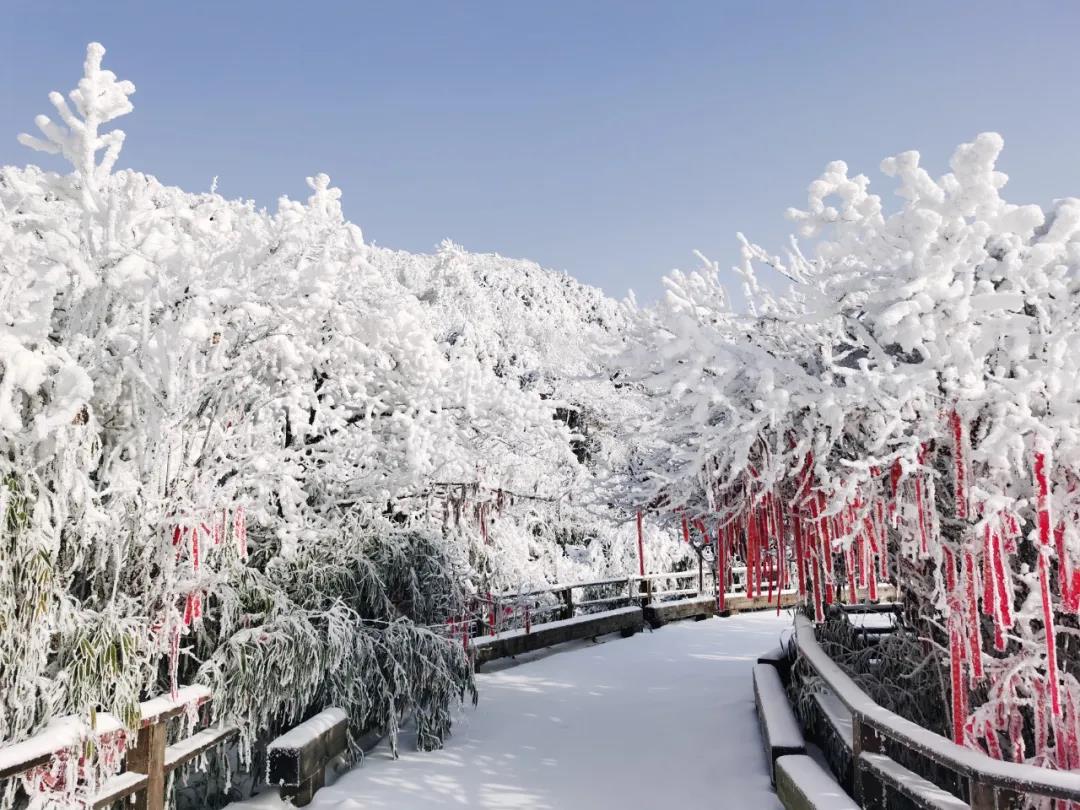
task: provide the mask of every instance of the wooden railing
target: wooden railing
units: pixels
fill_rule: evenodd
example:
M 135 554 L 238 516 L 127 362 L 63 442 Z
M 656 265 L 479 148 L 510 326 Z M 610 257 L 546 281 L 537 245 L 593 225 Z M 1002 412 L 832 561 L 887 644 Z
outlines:
M 1049 770 L 1026 764 L 1000 761 L 980 752 L 960 745 L 892 712 L 873 701 L 827 654 L 817 641 L 813 623 L 803 615 L 797 615 L 795 636 L 800 658 L 832 691 L 852 714 L 852 746 L 856 799 L 864 807 L 876 806 L 860 776 L 860 754 L 904 754 L 904 758 L 933 763 L 952 774 L 957 784 L 966 784 L 966 799 L 973 810 L 1001 810 L 1019 806 L 1023 799 L 1036 797 L 1080 801 L 1080 773 Z M 935 781 L 928 767 L 920 776 Z M 938 785 L 947 791 L 956 789 Z
M 68 717 L 53 721 L 39 734 L 18 743 L 0 746 L 0 779 L 15 777 L 42 767 L 49 767 L 59 758 L 73 757 L 80 764 L 72 769 L 72 775 L 80 780 L 81 762 L 88 743 L 98 752 L 109 739 L 119 740 L 119 753 L 124 759 L 123 768 L 90 790 L 92 784 L 54 786 L 55 791 L 79 798 L 79 807 L 106 808 L 123 799 L 134 798 L 124 806 L 140 810 L 162 810 L 165 806 L 166 779 L 170 773 L 237 734 L 237 729 L 230 727 L 208 728 L 167 745 L 167 723 L 187 715 L 210 703 L 209 690 L 198 685 L 180 688 L 176 697 L 162 696 L 140 704 L 140 719 L 133 748 L 125 746 L 128 732 L 121 721 L 111 714 L 97 712 L 92 729 L 82 718 Z
M 478 608 L 474 613 L 472 635 L 492 634 L 549 621 L 565 620 L 585 612 L 608 609 L 621 605 L 636 604 L 646 606 L 657 601 L 683 597 L 717 597 L 716 570 L 698 565 L 695 569 L 647 574 L 551 585 L 539 589 L 503 592 L 478 599 Z M 746 566 L 734 564 L 727 572 L 729 584 L 724 593 L 729 602 L 746 596 Z M 792 587 L 784 592 L 785 597 L 795 598 L 796 592 Z M 602 591 L 606 589 L 611 593 L 590 595 L 581 591 Z M 778 587 L 778 575 L 773 571 L 772 586 Z M 789 572 L 788 581 L 793 582 L 795 577 L 793 569 Z M 767 582 L 764 586 L 771 595 L 772 590 Z
M 638 576 L 622 577 L 549 585 L 544 588 L 526 591 L 510 591 L 478 597 L 472 613 L 470 636 L 492 635 L 533 624 L 570 619 L 582 613 L 633 604 L 645 606 L 667 599 L 696 596 L 716 596 L 716 570 L 700 566 L 684 571 L 665 571 Z M 729 585 L 725 592 L 728 601 L 745 598 L 746 582 L 746 566 L 734 565 L 728 569 Z M 747 602 L 747 607 L 762 607 L 767 598 Z M 783 592 L 786 600 L 797 595 L 793 588 Z M 778 575 L 774 570 L 771 585 L 779 586 Z M 793 568 L 788 574 L 788 582 L 794 582 L 795 573 Z
M 505 592 L 480 600 L 480 615 L 475 620 L 474 635 L 482 635 L 552 621 L 565 620 L 584 613 L 630 604 L 648 605 L 656 600 L 697 595 L 715 595 L 715 583 L 705 588 L 704 581 L 710 577 L 715 581 L 715 576 L 711 571 L 687 570 L 593 580 L 563 584 L 555 584 L 539 589 Z M 691 587 L 677 588 L 678 583 L 690 581 Z M 657 587 L 658 583 L 676 587 Z M 588 591 L 601 591 L 589 595 Z

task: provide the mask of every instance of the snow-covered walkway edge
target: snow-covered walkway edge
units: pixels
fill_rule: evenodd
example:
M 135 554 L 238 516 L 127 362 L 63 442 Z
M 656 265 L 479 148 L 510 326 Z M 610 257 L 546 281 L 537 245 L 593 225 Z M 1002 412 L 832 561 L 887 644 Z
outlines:
M 320 810 L 417 810 L 458 807 L 497 810 L 633 810 L 660 807 L 753 807 L 758 810 L 780 807 L 770 785 L 755 718 L 750 674 L 757 655 L 775 646 L 791 626 L 791 615 L 767 612 L 672 625 L 628 639 L 609 637 L 598 644 L 572 643 L 520 663 L 477 675 L 482 698 L 478 707 L 461 712 L 443 751 L 424 754 L 409 750 L 411 741 L 402 739 L 403 755 L 395 762 L 384 745 L 369 754 L 364 764 L 347 772 L 319 792 L 310 807 Z M 270 791 L 252 800 L 230 804 L 229 810 L 274 810 L 289 806 Z

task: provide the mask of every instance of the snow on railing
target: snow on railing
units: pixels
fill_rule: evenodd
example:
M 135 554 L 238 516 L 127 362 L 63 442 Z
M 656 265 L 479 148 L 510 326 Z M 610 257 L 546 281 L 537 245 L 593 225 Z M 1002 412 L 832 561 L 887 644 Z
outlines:
M 471 637 L 496 634 L 513 629 L 523 629 L 527 632 L 535 625 L 571 619 L 581 611 L 612 608 L 622 604 L 637 604 L 647 606 L 661 600 L 697 596 L 717 596 L 716 571 L 700 566 L 696 569 L 652 573 L 551 585 L 543 588 L 479 595 L 465 616 L 448 624 L 453 635 L 461 634 L 466 641 Z M 725 595 L 728 599 L 746 596 L 746 566 L 735 565 L 727 572 Z M 776 572 L 770 586 L 778 585 L 780 575 Z M 784 590 L 782 595 L 789 600 L 794 592 Z M 769 601 L 773 601 L 773 588 L 769 587 Z
M 29 795 L 52 800 L 54 805 L 84 808 L 106 808 L 123 798 L 142 793 L 140 806 L 152 810 L 161 810 L 165 805 L 166 776 L 171 772 L 235 735 L 238 731 L 232 727 L 210 728 L 190 734 L 196 724 L 199 707 L 210 702 L 210 691 L 204 686 L 187 686 L 178 690 L 176 694 L 156 697 L 139 705 L 138 729 L 130 730 L 113 714 L 99 712 L 92 718 L 66 717 L 53 720 L 39 733 L 25 740 L 0 747 L 0 779 L 19 777 L 23 788 Z M 189 735 L 167 746 L 167 722 L 182 716 L 188 719 Z
M 752 596 L 747 592 L 747 567 L 740 562 L 723 571 L 724 596 L 720 599 L 716 583 L 717 573 L 711 566 L 700 565 L 693 569 L 652 573 L 548 585 L 542 588 L 514 590 L 476 595 L 463 614 L 447 621 L 446 630 L 452 637 L 460 638 L 467 648 L 473 639 L 519 629 L 529 633 L 533 626 L 567 620 L 577 615 L 635 604 L 645 607 L 667 600 L 707 596 L 716 599 L 718 611 L 791 607 L 801 598 L 796 588 L 780 586 L 794 581 L 794 567 L 790 562 L 785 573 L 777 566 L 762 571 L 756 595 Z
M 1001 761 L 973 749 L 962 746 L 887 709 L 875 702 L 828 655 L 816 640 L 813 623 L 804 615 L 797 615 L 795 636 L 800 657 L 822 680 L 851 712 L 853 728 L 853 761 L 857 768 L 861 752 L 881 753 L 885 740 L 918 757 L 938 764 L 968 782 L 972 810 L 990 810 L 1015 806 L 1023 798 L 1041 797 L 1080 801 L 1080 773 L 1050 770 L 1027 764 Z M 857 792 L 861 780 L 855 778 Z

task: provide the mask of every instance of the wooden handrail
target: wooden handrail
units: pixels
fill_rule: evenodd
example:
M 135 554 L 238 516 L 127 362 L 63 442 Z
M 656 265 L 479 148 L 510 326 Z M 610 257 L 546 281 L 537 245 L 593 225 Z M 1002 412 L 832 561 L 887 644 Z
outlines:
M 135 744 L 126 751 L 125 769 L 105 779 L 89 799 L 90 807 L 103 808 L 136 793 L 135 809 L 159 810 L 165 806 L 166 775 L 237 734 L 238 730 L 232 727 L 207 728 L 171 745 L 166 745 L 166 722 L 210 702 L 210 690 L 202 686 L 187 686 L 180 689 L 175 696 L 160 696 L 140 704 L 140 722 L 135 734 Z M 111 713 L 96 713 L 94 727 L 80 717 L 65 717 L 51 722 L 38 734 L 25 740 L 0 747 L 0 779 L 12 777 L 49 763 L 53 757 L 79 746 L 86 740 L 124 731 L 125 725 Z
M 800 656 L 852 713 L 855 730 L 853 743 L 857 749 L 860 745 L 860 727 L 865 726 L 879 736 L 895 741 L 920 756 L 930 760 L 970 780 L 973 795 L 985 795 L 985 788 L 1009 792 L 1076 801 L 1080 799 L 1080 774 L 1046 769 L 1027 764 L 1001 761 L 960 745 L 893 712 L 873 701 L 840 666 L 833 661 L 817 641 L 813 623 L 805 616 L 798 614 L 795 620 L 795 637 Z
M 695 570 L 656 573 L 652 574 L 626 576 L 613 578 L 562 584 L 556 583 L 544 588 L 527 591 L 519 591 L 509 590 L 496 595 L 500 600 L 533 596 L 551 593 L 558 593 L 566 590 L 609 585 L 619 585 L 643 581 L 654 581 L 660 579 L 681 579 L 697 577 L 699 573 Z M 708 570 L 706 575 L 715 576 L 714 572 Z

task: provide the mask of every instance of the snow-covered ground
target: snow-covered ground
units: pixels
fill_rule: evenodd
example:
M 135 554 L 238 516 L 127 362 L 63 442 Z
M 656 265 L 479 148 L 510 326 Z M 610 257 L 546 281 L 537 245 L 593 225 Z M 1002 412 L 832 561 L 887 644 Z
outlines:
M 319 810 L 419 810 L 454 807 L 499 810 L 629 810 L 666 807 L 752 807 L 758 810 L 780 807 L 770 787 L 753 707 L 751 669 L 757 655 L 774 647 L 792 623 L 789 612 L 778 616 L 769 612 L 675 624 L 628 639 L 610 636 L 597 643 L 574 643 L 499 666 L 497 661 L 479 675 L 480 705 L 462 712 L 443 751 L 423 754 L 411 750 L 411 740 L 402 740 L 403 755 L 395 762 L 383 746 L 368 755 L 366 761 L 317 793 L 311 807 Z M 275 810 L 285 806 L 273 792 L 230 806 L 229 810 Z

